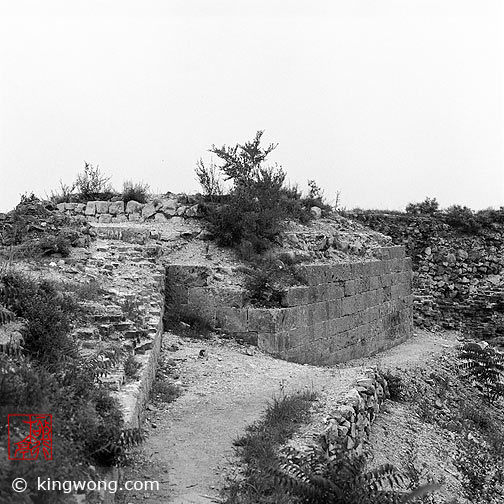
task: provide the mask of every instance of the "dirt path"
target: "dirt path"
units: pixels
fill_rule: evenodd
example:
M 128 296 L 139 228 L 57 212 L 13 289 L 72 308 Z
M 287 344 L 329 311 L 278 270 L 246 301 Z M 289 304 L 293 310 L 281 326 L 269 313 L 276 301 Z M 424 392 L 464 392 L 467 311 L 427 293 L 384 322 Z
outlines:
M 346 393 L 363 367 L 374 364 L 384 367 L 417 365 L 456 343 L 454 334 L 440 335 L 423 332 L 404 344 L 371 358 L 358 360 L 338 366 L 321 368 L 314 366 L 296 364 L 274 359 L 253 349 L 227 340 L 194 340 L 166 334 L 160 369 L 172 377 L 180 376 L 178 382 L 184 389 L 183 395 L 168 405 L 150 405 L 146 425 L 150 437 L 139 451 L 137 466 L 126 470 L 125 479 L 148 479 L 160 481 L 159 490 L 155 492 L 132 492 L 119 496 L 118 501 L 124 503 L 144 502 L 150 503 L 197 504 L 219 502 L 219 489 L 224 486 L 226 478 L 232 478 L 237 468 L 237 461 L 234 457 L 233 441 L 243 434 L 246 426 L 259 419 L 269 401 L 276 394 L 299 391 L 307 388 L 318 392 L 320 399 L 316 403 L 313 420 L 299 436 L 307 439 L 314 433 L 319 432 L 324 418 L 338 399 Z M 206 349 L 206 356 L 200 357 L 201 349 Z

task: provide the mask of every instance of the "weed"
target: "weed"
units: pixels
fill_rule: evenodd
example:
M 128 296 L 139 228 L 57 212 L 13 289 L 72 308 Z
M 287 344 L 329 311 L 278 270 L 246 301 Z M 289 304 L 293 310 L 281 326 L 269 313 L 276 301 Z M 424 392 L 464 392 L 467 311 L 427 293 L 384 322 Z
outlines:
M 136 323 L 143 323 L 143 314 L 139 302 L 133 299 L 125 299 L 121 306 L 124 314 L 128 319 Z
M 72 292 L 76 295 L 77 299 L 85 301 L 96 300 L 94 301 L 101 299 L 106 293 L 106 292 L 98 281 L 94 279 L 89 280 L 89 281 L 81 283 L 68 283 L 64 284 L 64 288 L 69 292 Z
M 207 168 L 201 158 L 197 163 L 197 166 L 195 171 L 197 179 L 203 189 L 204 194 L 210 201 L 214 201 L 218 197 L 222 196 L 223 192 L 222 184 L 217 171 L 217 167 L 212 163 Z
M 401 376 L 392 372 L 391 370 L 382 371 L 382 374 L 387 383 L 391 401 L 399 401 L 402 399 L 403 391 L 404 387 Z
M 149 190 L 149 185 L 140 182 L 134 183 L 131 181 L 124 181 L 123 187 L 122 198 L 125 204 L 131 201 L 135 201 L 141 203 L 146 203 L 148 198 Z
M 98 166 L 94 166 L 90 163 L 86 162 L 83 171 L 77 174 L 75 181 L 70 185 L 63 184 L 60 180 L 60 193 L 52 191 L 50 198 L 53 203 L 72 202 L 84 202 L 96 200 L 109 200 L 117 194 L 110 185 L 110 177 L 103 174 Z
M 248 427 L 245 436 L 236 440 L 234 444 L 242 461 L 247 464 L 243 481 L 234 483 L 226 492 L 227 504 L 268 502 L 285 503 L 289 502 L 288 496 L 278 487 L 270 470 L 276 459 L 276 450 L 289 439 L 300 425 L 308 419 L 311 404 L 316 398 L 314 392 L 303 392 L 291 395 L 282 395 L 275 399 L 269 404 L 263 419 Z
M 138 372 L 141 366 L 141 365 L 135 358 L 134 354 L 130 353 L 126 359 L 124 363 L 124 373 L 127 379 L 134 380 L 138 378 Z
M 169 383 L 165 381 L 155 380 L 152 387 L 151 392 L 151 399 L 156 402 L 170 403 L 176 400 L 182 393 L 182 389 L 177 385 Z

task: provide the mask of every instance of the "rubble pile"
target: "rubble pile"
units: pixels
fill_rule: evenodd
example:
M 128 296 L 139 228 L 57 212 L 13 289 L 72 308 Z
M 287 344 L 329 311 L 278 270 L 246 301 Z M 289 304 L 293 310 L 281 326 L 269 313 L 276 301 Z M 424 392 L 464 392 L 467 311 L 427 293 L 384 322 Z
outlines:
M 0 246 L 5 247 L 14 247 L 18 256 L 37 255 L 50 255 L 57 254 L 61 257 L 69 256 L 70 247 L 88 247 L 91 240 L 95 235 L 90 225 L 85 219 L 62 214 L 49 204 L 44 204 L 36 200 L 21 203 L 13 210 L 5 214 L 0 213 Z

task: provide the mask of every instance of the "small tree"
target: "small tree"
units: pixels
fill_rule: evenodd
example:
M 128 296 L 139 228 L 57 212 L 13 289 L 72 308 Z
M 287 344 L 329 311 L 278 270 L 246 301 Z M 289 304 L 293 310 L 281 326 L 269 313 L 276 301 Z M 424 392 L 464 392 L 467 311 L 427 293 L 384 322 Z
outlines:
M 226 180 L 232 180 L 236 189 L 242 185 L 248 186 L 256 180 L 260 173 L 261 167 L 269 154 L 276 148 L 278 144 L 270 144 L 266 149 L 260 148 L 260 142 L 264 131 L 259 130 L 252 141 L 247 142 L 243 145 L 238 144 L 234 147 L 226 146 L 219 148 L 213 145 L 210 151 L 218 156 L 224 163 L 218 168 L 224 173 Z

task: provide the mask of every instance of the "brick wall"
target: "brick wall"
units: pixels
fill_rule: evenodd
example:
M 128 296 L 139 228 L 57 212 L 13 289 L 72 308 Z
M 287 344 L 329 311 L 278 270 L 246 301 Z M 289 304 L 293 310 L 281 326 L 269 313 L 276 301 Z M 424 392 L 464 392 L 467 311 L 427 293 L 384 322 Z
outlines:
M 300 267 L 300 272 L 304 278 L 306 285 L 291 287 L 286 291 L 280 308 L 257 308 L 245 305 L 245 294 L 237 289 L 217 289 L 208 285 L 208 278 L 212 276 L 210 269 L 202 266 L 167 265 L 168 304 L 176 305 L 183 313 L 198 315 L 223 331 L 257 344 L 262 350 L 284 359 L 300 363 L 329 364 L 369 355 L 400 343 L 411 336 L 412 326 L 411 260 L 405 257 L 405 248 L 400 246 L 376 249 L 374 260 L 341 264 L 309 264 Z

